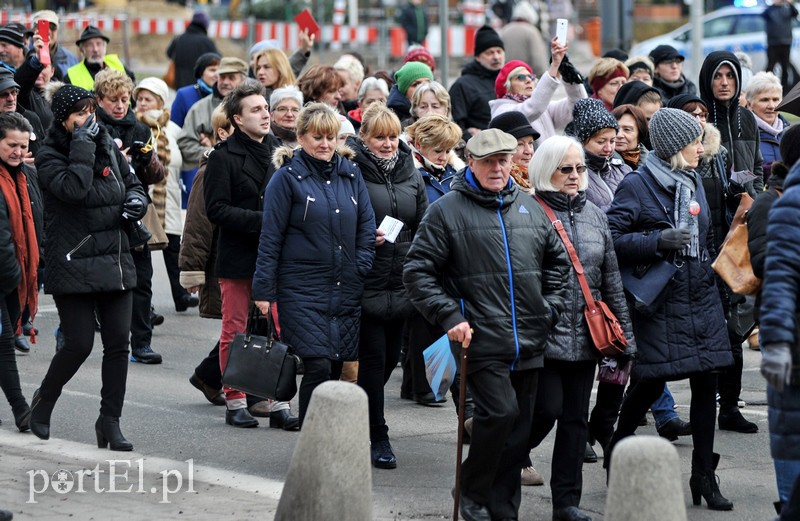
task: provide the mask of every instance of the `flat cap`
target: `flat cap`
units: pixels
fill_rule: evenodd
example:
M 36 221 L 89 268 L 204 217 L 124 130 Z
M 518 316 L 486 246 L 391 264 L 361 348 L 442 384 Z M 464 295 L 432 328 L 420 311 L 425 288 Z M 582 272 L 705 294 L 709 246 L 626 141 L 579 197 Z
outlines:
M 247 63 L 240 59 L 235 57 L 223 57 L 220 62 L 217 72 L 218 76 L 223 74 L 232 73 L 239 73 L 245 76 L 248 74 L 248 67 Z
M 516 151 L 517 143 L 517 139 L 513 136 L 499 129 L 487 129 L 479 132 L 467 142 L 466 148 L 471 157 L 477 159 L 481 159 L 496 154 L 512 154 Z

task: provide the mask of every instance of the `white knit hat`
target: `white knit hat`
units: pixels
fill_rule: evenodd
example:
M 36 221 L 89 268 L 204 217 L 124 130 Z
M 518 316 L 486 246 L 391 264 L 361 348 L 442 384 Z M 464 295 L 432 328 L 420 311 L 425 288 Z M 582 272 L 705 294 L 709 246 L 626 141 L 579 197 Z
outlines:
M 141 89 L 147 90 L 160 97 L 165 107 L 169 97 L 169 88 L 163 80 L 153 77 L 149 77 L 140 81 L 139 83 L 133 91 L 133 97 L 135 100 L 138 93 Z

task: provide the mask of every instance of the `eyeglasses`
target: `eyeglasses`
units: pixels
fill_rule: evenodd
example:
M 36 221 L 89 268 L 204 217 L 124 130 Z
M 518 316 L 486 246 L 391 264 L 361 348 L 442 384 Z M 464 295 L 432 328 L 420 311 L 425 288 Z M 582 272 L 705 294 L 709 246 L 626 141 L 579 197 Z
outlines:
M 0 99 L 6 99 L 10 97 L 17 97 L 18 95 L 19 90 L 15 88 L 14 89 L 10 89 L 0 92 Z
M 627 82 L 627 80 L 623 78 L 619 78 L 621 79 L 613 80 L 608 82 L 607 85 L 613 88 L 619 88 Z
M 556 168 L 556 171 L 561 173 L 563 175 L 569 175 L 573 173 L 573 170 L 579 174 L 583 174 L 587 169 L 587 165 L 580 165 L 574 165 L 564 166 Z
M 519 74 L 513 77 L 517 80 L 520 81 L 525 81 L 529 79 L 533 81 L 534 79 L 535 81 L 536 77 L 534 74 Z
M 701 112 L 697 113 L 690 113 L 693 117 L 697 119 L 702 121 L 706 121 L 708 116 L 708 112 Z
M 283 113 L 290 112 L 294 114 L 298 114 L 299 113 L 301 109 L 300 108 L 292 107 L 278 107 L 274 109 L 274 112 L 279 113 Z

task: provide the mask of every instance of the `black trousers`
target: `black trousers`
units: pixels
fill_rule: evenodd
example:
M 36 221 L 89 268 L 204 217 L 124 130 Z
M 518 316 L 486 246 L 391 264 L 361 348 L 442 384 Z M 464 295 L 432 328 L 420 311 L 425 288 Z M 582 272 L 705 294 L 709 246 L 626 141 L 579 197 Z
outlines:
M 303 358 L 304 372 L 298 391 L 300 412 L 299 416 L 301 427 L 307 412 L 313 391 L 321 384 L 331 379 L 331 371 L 333 362 L 327 358 L 316 357 L 312 358 Z
M 715 431 L 717 374 L 710 372 L 692 374 L 689 378 L 691 391 L 690 418 L 694 448 L 692 460 L 692 469 L 703 472 L 713 470 L 713 450 Z M 619 417 L 618 425 L 611 442 L 612 447 L 620 440 L 634 433 L 641 418 L 663 391 L 666 382 L 662 380 L 640 380 L 630 388 L 627 396 L 623 402 Z
M 416 313 L 407 321 L 408 339 L 406 354 L 403 364 L 403 388 L 415 395 L 423 395 L 432 391 L 427 381 L 423 351 L 445 333 L 441 327 L 431 324 L 420 315 Z
M 545 360 L 544 367 L 539 373 L 538 385 L 529 445 L 529 449 L 537 447 L 558 422 L 551 464 L 551 484 L 553 509 L 558 509 L 572 506 L 579 507 L 582 490 L 582 476 L 583 458 L 588 432 L 587 417 L 597 361 L 570 362 L 554 360 Z
M 132 314 L 130 320 L 130 343 L 132 348 L 136 349 L 151 345 L 152 335 L 152 324 L 150 316 L 151 311 L 153 271 L 151 253 L 146 245 L 142 252 L 131 250 L 131 254 L 136 270 L 137 284 L 133 291 Z
M 173 300 L 176 305 L 180 304 L 183 297 L 188 294 L 187 290 L 180 285 L 180 270 L 178 264 L 181 236 L 172 234 L 167 234 L 168 242 L 167 247 L 162 251 L 167 274 L 169 279 L 171 292 Z
M 208 385 L 216 389 L 220 389 L 222 388 L 220 364 L 219 359 L 219 339 L 214 347 L 195 369 L 195 372 L 200 379 Z
M 24 411 L 27 406 L 27 402 L 22 394 L 14 344 L 15 338 L 14 324 L 19 317 L 19 306 L 17 292 L 15 291 L 4 297 L 0 296 L 0 315 L 2 331 L 0 335 L 0 386 L 16 417 Z
M 743 359 L 742 341 L 738 338 L 729 338 L 731 345 L 731 350 L 734 360 L 734 364 L 721 372 L 718 377 L 720 412 L 725 413 L 738 410 L 738 402 L 741 392 L 742 385 Z
M 128 368 L 128 338 L 130 327 L 132 308 L 132 291 L 127 291 L 116 292 L 62 295 L 54 296 L 64 338 L 64 347 L 55 354 L 40 387 L 40 395 L 43 400 L 54 402 L 59 398 L 63 387 L 74 375 L 92 351 L 95 332 L 95 308 L 101 327 L 101 338 L 103 346 L 101 402 L 100 413 L 105 416 L 120 417 L 124 401 Z
M 591 412 L 589 423 L 589 439 L 592 441 L 598 441 L 603 450 L 611 439 L 623 399 L 625 389 L 626 385 L 620 385 L 603 382 L 599 382 L 598 385 L 595 405 Z
M 767 48 L 767 56 L 768 62 L 765 70 L 768 72 L 772 72 L 776 64 L 780 64 L 781 68 L 781 83 L 783 87 L 783 93 L 785 94 L 792 85 L 789 84 L 789 71 L 791 66 L 790 57 L 791 45 L 785 44 L 787 45 L 769 45 Z
M 528 451 L 528 444 L 539 370 L 511 371 L 508 364 L 501 362 L 477 362 L 468 365 L 468 380 L 475 406 L 471 442 L 468 455 L 462 466 L 461 481 L 462 493 L 479 504 L 488 506 L 493 518 L 517 518 L 521 499 L 520 473 Z
M 359 367 L 357 383 L 367 393 L 368 403 L 371 441 L 388 440 L 388 429 L 384 416 L 384 387 L 394 369 L 398 363 L 402 339 L 403 327 L 405 320 L 383 320 L 373 317 L 362 316 L 360 329 L 359 350 Z

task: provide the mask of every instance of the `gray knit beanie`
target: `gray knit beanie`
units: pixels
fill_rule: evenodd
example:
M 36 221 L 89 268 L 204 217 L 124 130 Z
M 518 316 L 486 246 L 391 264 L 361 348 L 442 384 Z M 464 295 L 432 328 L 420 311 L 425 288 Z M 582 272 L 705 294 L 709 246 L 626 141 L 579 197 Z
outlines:
M 619 130 L 619 126 L 617 120 L 606 108 L 601 100 L 594 98 L 584 98 L 578 100 L 573 109 L 572 133 L 583 145 L 593 135 L 600 130 L 608 128 Z
M 650 122 L 649 131 L 651 143 L 655 153 L 660 159 L 668 160 L 679 152 L 685 147 L 702 135 L 702 128 L 692 115 L 682 110 L 669 108 L 662 108 L 655 112 Z

